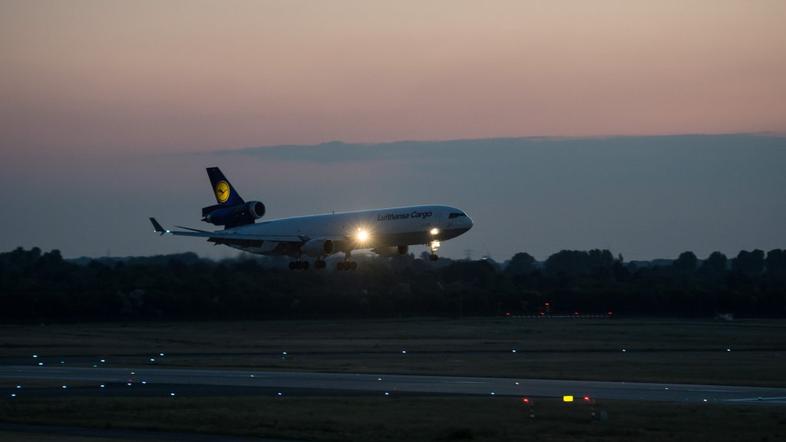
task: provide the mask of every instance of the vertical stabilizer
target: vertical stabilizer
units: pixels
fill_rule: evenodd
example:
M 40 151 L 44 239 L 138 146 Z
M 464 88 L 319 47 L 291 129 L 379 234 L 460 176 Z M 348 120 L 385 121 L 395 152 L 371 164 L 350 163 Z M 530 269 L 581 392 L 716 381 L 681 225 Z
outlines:
M 244 201 L 237 191 L 231 184 L 218 167 L 210 167 L 206 169 L 208 174 L 217 203 L 222 206 L 236 206 L 244 203 Z

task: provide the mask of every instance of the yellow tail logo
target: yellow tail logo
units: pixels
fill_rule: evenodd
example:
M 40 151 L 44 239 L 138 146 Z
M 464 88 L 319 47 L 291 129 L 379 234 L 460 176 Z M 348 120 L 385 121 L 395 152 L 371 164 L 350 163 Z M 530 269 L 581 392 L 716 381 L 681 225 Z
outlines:
M 215 187 L 215 194 L 216 198 L 219 203 L 225 203 L 229 199 L 230 193 L 230 187 L 227 181 L 223 180 L 217 183 Z

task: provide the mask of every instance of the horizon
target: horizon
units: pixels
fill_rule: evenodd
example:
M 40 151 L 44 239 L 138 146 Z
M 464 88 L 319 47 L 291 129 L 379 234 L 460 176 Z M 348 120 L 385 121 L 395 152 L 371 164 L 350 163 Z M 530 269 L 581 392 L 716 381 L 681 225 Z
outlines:
M 452 204 L 467 210 L 478 223 L 470 233 L 444 245 L 445 256 L 459 257 L 469 248 L 477 255 L 507 256 L 522 249 L 540 258 L 561 248 L 609 248 L 632 258 L 675 255 L 686 248 L 703 253 L 784 246 L 783 171 L 786 157 L 786 3 L 777 1 L 618 2 L 613 0 L 536 2 L 502 1 L 489 4 L 435 0 L 371 4 L 352 0 L 324 3 L 235 0 L 226 2 L 0 0 L 0 51 L 5 63 L 0 80 L 0 156 L 4 214 L 0 219 L 0 243 L 59 248 L 66 256 L 139 255 L 190 250 L 212 257 L 231 256 L 236 252 L 189 241 L 154 238 L 145 222 L 150 215 L 167 224 L 198 224 L 198 209 L 210 201 L 203 168 L 219 164 L 244 195 L 264 201 L 274 218 L 321 212 L 434 203 Z
M 319 144 L 255 147 L 195 153 L 138 153 L 122 157 L 83 155 L 62 158 L 56 171 L 30 174 L 46 167 L 35 160 L 7 172 L 0 179 L 24 189 L 27 193 L 8 195 L 11 205 L 33 217 L 0 218 L 0 243 L 27 239 L 18 245 L 60 249 L 66 257 L 136 255 L 192 251 L 214 258 L 233 256 L 238 252 L 184 239 L 160 238 L 150 232 L 147 216 L 157 216 L 164 225 L 197 224 L 198 209 L 211 201 L 205 166 L 220 165 L 244 197 L 262 200 L 268 207 L 268 219 L 336 211 L 440 203 L 462 207 L 477 221 L 472 233 L 444 244 L 444 256 L 461 257 L 470 248 L 475 256 L 508 257 L 518 251 L 526 251 L 540 260 L 560 249 L 608 249 L 634 260 L 674 257 L 688 249 L 703 257 L 716 250 L 728 255 L 744 250 L 785 247 L 781 227 L 786 221 L 786 208 L 779 202 L 786 180 L 781 172 L 786 160 L 786 137 L 763 134 L 695 134 L 646 137 L 540 137 L 418 141 L 372 144 L 333 142 Z M 51 212 L 63 221 L 53 225 L 47 221 Z

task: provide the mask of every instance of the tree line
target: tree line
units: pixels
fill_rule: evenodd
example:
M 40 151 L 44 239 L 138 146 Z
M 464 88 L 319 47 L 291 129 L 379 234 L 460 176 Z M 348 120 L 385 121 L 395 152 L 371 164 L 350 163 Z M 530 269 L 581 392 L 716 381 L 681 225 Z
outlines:
M 605 314 L 636 316 L 712 317 L 718 315 L 744 317 L 786 317 L 786 250 L 742 251 L 731 259 L 716 251 L 701 261 L 693 252 L 684 252 L 672 261 L 628 262 L 606 250 L 562 250 L 540 263 L 527 253 L 519 253 L 502 265 L 490 260 L 441 260 L 435 263 L 410 255 L 392 257 L 357 257 L 361 268 L 355 272 L 310 271 L 306 272 L 285 270 L 278 259 L 245 257 L 218 261 L 200 258 L 193 253 L 122 259 L 84 259 L 77 261 L 64 260 L 58 250 L 18 249 L 0 254 L 0 316 L 5 322 L 62 321 L 343 318 L 431 316 L 449 317 L 509 315 Z

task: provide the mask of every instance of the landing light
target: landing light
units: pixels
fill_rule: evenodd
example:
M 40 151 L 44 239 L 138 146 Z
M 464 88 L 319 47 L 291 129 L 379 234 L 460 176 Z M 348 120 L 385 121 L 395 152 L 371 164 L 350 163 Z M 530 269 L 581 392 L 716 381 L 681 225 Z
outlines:
M 440 231 L 437 227 L 430 229 L 429 233 L 433 236 L 439 235 Z
M 368 231 L 366 229 L 360 228 L 356 232 L 355 236 L 356 240 L 360 243 L 364 243 L 368 240 L 370 236 Z

